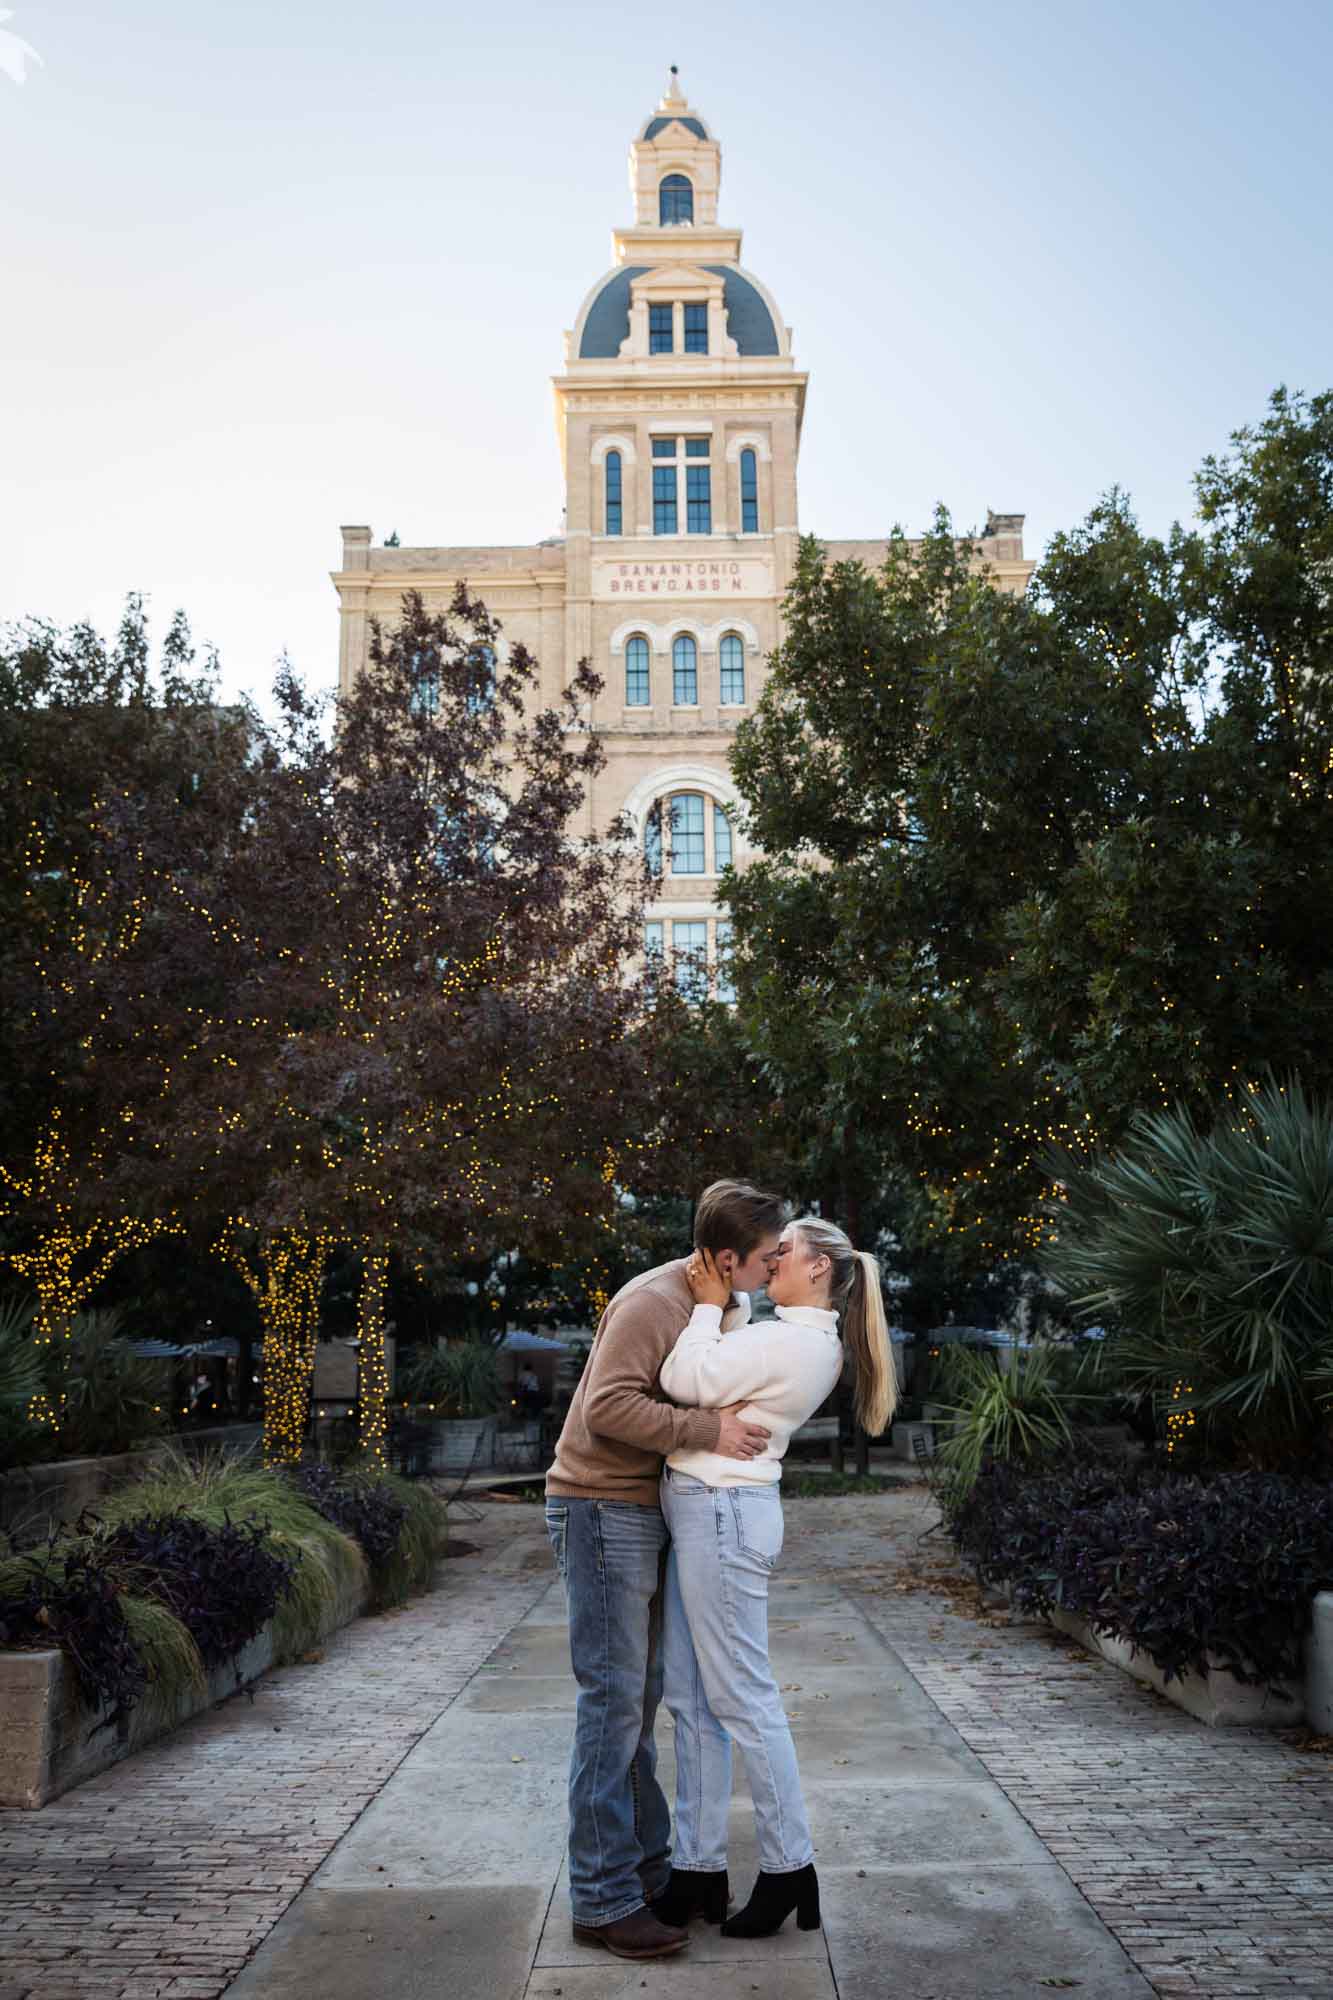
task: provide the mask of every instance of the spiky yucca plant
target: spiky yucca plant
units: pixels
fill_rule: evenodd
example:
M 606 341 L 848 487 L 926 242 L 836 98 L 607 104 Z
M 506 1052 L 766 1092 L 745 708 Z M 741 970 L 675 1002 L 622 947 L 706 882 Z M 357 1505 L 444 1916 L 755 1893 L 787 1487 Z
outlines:
M 123 1452 L 167 1430 L 170 1372 L 161 1361 L 146 1360 L 136 1355 L 126 1335 L 125 1316 L 120 1308 L 87 1308 L 74 1316 L 68 1339 L 47 1349 L 43 1364 L 46 1391 L 58 1412 L 59 1456 L 94 1455 Z
M 405 1390 L 415 1401 L 433 1405 L 439 1415 L 473 1420 L 496 1414 L 504 1397 L 498 1351 L 489 1341 L 471 1339 L 450 1344 L 439 1340 L 417 1358 L 405 1372 Z
M 1038 1345 L 1025 1349 L 1013 1347 L 1008 1370 L 1000 1370 L 991 1354 L 961 1347 L 948 1354 L 943 1390 L 955 1400 L 943 1404 L 949 1427 L 938 1449 L 946 1511 L 965 1500 L 985 1463 L 1035 1461 L 1049 1457 L 1073 1443 L 1069 1407 L 1087 1399 L 1067 1388 L 1054 1350 Z
M 1138 1118 L 1123 1148 L 1082 1165 L 1065 1160 L 1051 1163 L 1065 1196 L 1053 1209 L 1054 1238 L 1042 1261 L 1081 1317 L 1109 1324 L 1099 1369 L 1132 1390 L 1149 1391 L 1169 1412 L 1193 1414 L 1205 1450 L 1278 1464 L 1315 1449 L 1326 1436 L 1333 1388 L 1333 1105 L 1310 1098 L 1297 1081 L 1268 1081 L 1225 1102 L 1206 1131 L 1183 1107 Z

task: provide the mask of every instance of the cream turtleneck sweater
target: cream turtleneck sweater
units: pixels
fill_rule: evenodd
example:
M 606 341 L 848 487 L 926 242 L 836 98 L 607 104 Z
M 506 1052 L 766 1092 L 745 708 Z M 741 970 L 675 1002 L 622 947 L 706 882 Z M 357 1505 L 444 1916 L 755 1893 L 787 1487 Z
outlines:
M 781 1479 L 781 1462 L 792 1434 L 831 1393 L 843 1370 L 843 1349 L 837 1334 L 838 1313 L 813 1307 L 776 1307 L 777 1320 L 746 1324 L 723 1335 L 721 1307 L 697 1303 L 690 1321 L 660 1371 L 662 1387 L 675 1403 L 713 1409 L 742 1403 L 742 1416 L 771 1432 L 765 1452 L 751 1461 L 726 1458 L 707 1450 L 678 1448 L 668 1452 L 666 1464 L 711 1486 L 771 1484 Z

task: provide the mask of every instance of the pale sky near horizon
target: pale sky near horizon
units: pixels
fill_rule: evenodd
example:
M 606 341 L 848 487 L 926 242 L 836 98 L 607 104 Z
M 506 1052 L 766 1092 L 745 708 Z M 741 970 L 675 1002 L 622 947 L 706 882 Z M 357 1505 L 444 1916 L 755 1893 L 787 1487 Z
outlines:
M 610 263 L 610 228 L 631 219 L 625 153 L 672 63 L 723 147 L 721 219 L 744 227 L 744 261 L 773 291 L 811 378 L 801 461 L 801 525 L 832 538 L 921 529 L 941 499 L 964 529 L 995 510 L 1026 512 L 1029 554 L 1120 483 L 1154 532 L 1191 513 L 1191 473 L 1283 383 L 1313 392 L 1333 386 L 1333 254 L 1328 205 L 1333 2 L 1011 0 L 1007 6 L 832 0 L 822 8 L 685 1 L 643 20 L 608 4 L 490 10 L 414 0 L 202 6 L 144 0 L 97 8 L 30 0 L 0 29 L 0 275 L 0 621 L 29 614 L 114 628 L 127 590 L 147 593 L 159 638 L 176 605 L 222 653 L 225 691 L 264 691 L 281 648 L 316 685 L 336 677 L 339 524 L 362 521 L 409 544 L 527 543 L 559 531 L 562 496 L 549 385 L 584 294 Z M 22 86 L 3 72 L 5 31 L 38 51 Z

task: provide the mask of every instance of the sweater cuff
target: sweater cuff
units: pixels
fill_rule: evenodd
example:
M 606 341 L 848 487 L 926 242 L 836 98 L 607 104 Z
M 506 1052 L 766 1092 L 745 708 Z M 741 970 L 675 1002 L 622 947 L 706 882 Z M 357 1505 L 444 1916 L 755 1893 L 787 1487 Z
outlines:
M 694 1409 L 685 1414 L 682 1442 L 684 1449 L 714 1452 L 719 1442 L 721 1425 L 721 1418 L 718 1411 L 709 1409 Z
M 696 1333 L 705 1332 L 715 1335 L 720 1335 L 722 1327 L 724 1309 L 719 1305 L 701 1302 L 695 1304 L 691 1317 L 685 1329 L 685 1333 Z

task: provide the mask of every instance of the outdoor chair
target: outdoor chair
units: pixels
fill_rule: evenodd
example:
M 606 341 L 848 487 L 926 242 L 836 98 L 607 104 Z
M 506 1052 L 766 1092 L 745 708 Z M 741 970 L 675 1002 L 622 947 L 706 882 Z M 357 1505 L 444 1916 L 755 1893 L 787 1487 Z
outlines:
M 478 1433 L 473 1442 L 470 1456 L 451 1492 L 439 1494 L 447 1511 L 463 1519 L 478 1521 L 483 1518 L 481 1511 L 471 1503 L 465 1501 L 463 1496 L 473 1473 L 477 1470 L 483 1449 L 490 1442 L 485 1433 Z

